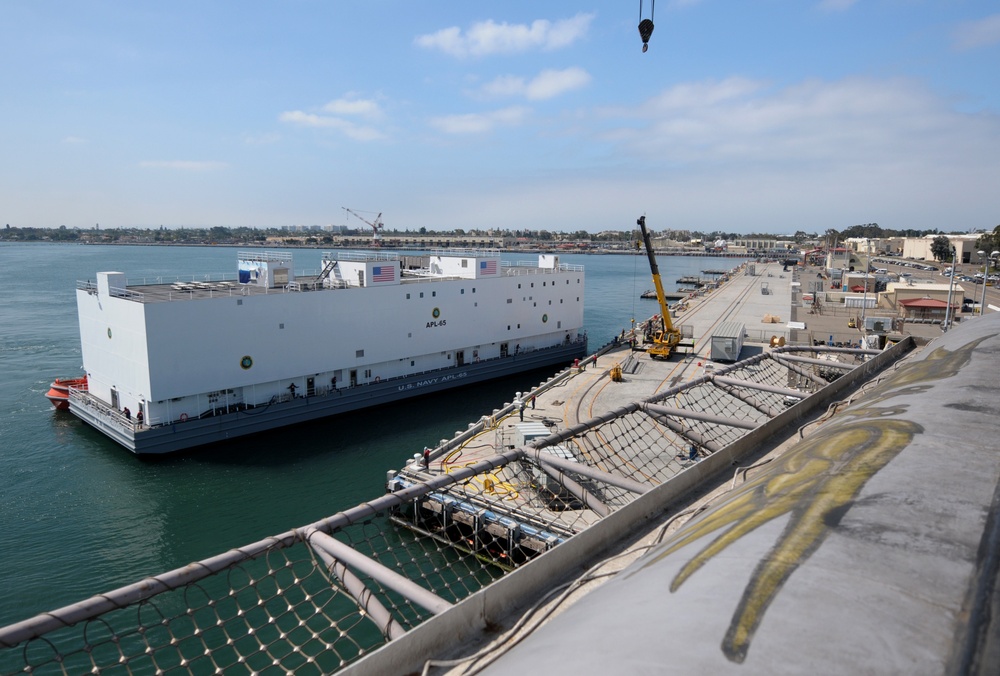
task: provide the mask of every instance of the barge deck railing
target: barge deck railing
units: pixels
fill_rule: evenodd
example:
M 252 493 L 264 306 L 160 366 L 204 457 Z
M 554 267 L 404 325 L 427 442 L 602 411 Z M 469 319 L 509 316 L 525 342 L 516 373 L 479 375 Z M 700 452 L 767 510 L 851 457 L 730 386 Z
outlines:
M 699 478 L 727 469 L 771 434 L 786 428 L 905 355 L 914 345 L 909 339 L 881 352 L 808 347 L 808 355 L 832 354 L 855 367 L 822 387 L 771 357 L 804 352 L 790 347 L 759 355 L 514 448 L 495 447 L 484 457 L 461 461 L 461 450 L 478 437 L 495 431 L 504 417 L 517 414 L 511 402 L 437 449 L 426 472 L 416 460 L 387 478 L 387 485 L 399 488 L 332 516 L 0 629 L 0 673 L 45 672 L 68 673 L 203 672 L 256 673 L 272 669 L 318 674 L 338 671 L 504 576 L 507 570 L 532 564 L 541 552 L 564 545 L 552 532 L 583 533 L 609 513 L 613 517 L 655 487 L 677 485 L 676 491 L 689 490 Z M 686 457 L 690 437 L 703 440 L 703 451 L 697 462 Z M 599 512 L 577 503 L 576 495 L 594 496 Z M 790 388 L 804 398 L 788 408 L 784 399 Z M 796 364 L 822 374 L 830 368 L 799 360 Z M 754 429 L 732 425 L 727 419 L 756 422 Z M 557 448 L 574 459 L 558 461 L 559 454 L 542 451 Z M 537 591 L 549 583 L 544 576 L 530 583 Z M 413 535 L 397 527 L 403 520 L 415 526 Z M 571 379 L 578 365 L 558 376 Z M 552 523 L 550 534 L 535 524 Z

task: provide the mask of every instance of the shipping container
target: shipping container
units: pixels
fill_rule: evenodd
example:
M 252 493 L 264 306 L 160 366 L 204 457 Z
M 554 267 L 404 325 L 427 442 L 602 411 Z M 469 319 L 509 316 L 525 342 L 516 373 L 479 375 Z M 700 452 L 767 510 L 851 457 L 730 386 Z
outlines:
M 714 361 L 722 361 L 733 362 L 738 361 L 742 349 L 745 331 L 745 326 L 743 322 L 729 321 L 723 323 L 712 336 L 710 358 Z

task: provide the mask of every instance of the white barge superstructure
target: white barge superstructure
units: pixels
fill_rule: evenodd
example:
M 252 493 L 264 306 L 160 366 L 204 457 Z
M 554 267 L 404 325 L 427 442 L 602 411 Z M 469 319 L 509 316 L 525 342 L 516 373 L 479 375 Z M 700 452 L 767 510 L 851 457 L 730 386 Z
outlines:
M 98 272 L 96 282 L 78 282 L 77 301 L 87 388 L 70 390 L 70 412 L 137 454 L 167 453 L 439 390 L 571 361 L 586 354 L 586 336 L 583 331 L 584 273 L 582 266 L 561 264 L 557 255 L 542 255 L 530 263 L 502 261 L 497 251 L 459 251 L 406 257 L 387 252 L 324 253 L 321 273 L 295 277 L 290 253 L 265 251 L 238 252 L 238 274 L 222 280 L 133 285 L 119 272 Z

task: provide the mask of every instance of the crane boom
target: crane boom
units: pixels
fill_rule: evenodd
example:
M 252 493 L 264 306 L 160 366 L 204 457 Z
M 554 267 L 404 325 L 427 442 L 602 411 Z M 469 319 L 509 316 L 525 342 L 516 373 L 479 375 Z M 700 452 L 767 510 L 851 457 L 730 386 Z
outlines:
M 381 211 L 375 218 L 374 222 L 369 221 L 356 212 L 346 207 L 342 207 L 347 213 L 353 215 L 367 224 L 373 229 L 373 246 L 378 247 L 379 245 L 379 236 L 378 231 L 384 227 L 381 221 Z
M 681 341 L 681 333 L 673 326 L 667 305 L 664 291 L 650 237 L 645 224 L 645 215 L 638 218 L 637 223 L 640 227 L 661 313 L 661 325 L 660 330 L 655 332 L 653 338 L 653 346 L 647 350 L 651 357 L 668 359 Z

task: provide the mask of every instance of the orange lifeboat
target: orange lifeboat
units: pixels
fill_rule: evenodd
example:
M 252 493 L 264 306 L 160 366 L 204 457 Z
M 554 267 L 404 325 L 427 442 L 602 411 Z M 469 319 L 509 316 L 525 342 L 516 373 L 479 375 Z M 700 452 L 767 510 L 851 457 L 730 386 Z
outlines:
M 69 399 L 69 388 L 83 389 L 87 389 L 87 376 L 82 377 L 65 379 L 56 378 L 50 385 L 50 389 L 45 396 L 57 410 L 68 410 L 70 406 Z

